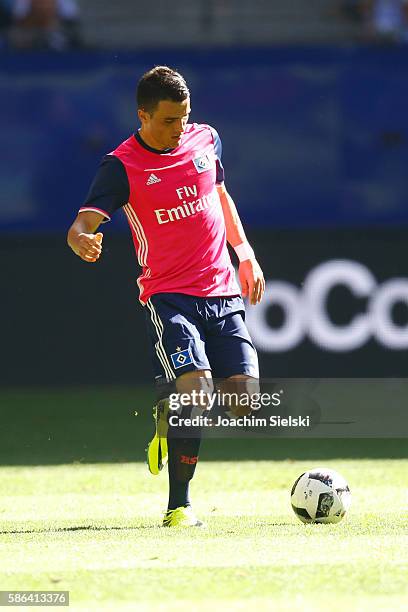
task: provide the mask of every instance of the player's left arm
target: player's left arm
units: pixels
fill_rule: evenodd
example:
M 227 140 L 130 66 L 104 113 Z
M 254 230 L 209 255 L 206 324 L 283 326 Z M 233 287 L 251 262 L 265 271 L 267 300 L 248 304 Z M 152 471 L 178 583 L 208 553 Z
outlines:
M 239 215 L 234 202 L 223 183 L 216 184 L 222 207 L 226 228 L 226 235 L 228 243 L 233 247 L 237 254 L 240 261 L 239 268 L 239 277 L 242 289 L 242 293 L 243 297 L 248 297 L 251 304 L 254 305 L 260 302 L 265 290 L 265 282 L 262 270 L 256 259 L 253 251 L 247 240 Z

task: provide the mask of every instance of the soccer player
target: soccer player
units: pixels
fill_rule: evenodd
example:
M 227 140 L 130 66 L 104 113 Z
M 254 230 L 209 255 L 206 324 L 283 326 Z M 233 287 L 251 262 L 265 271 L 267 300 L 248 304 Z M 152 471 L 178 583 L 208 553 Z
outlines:
M 109 221 L 115 211 L 122 209 L 127 216 L 137 256 L 142 272 L 137 281 L 151 341 L 153 365 L 159 400 L 154 408 L 156 431 L 148 449 L 148 464 L 151 474 L 158 474 L 168 461 L 169 487 L 168 509 L 162 522 L 166 526 L 198 526 L 202 524 L 195 516 L 189 501 L 189 484 L 195 472 L 202 432 L 199 427 L 188 427 L 188 419 L 195 411 L 204 409 L 202 402 L 192 401 L 178 410 L 176 419 L 169 419 L 169 395 L 174 391 L 181 394 L 213 390 L 212 378 L 221 380 L 217 389 L 221 393 L 235 393 L 252 388 L 259 377 L 257 355 L 244 321 L 245 315 L 243 296 L 254 305 L 261 300 L 265 286 L 262 271 L 247 240 L 234 203 L 224 184 L 224 171 L 221 160 L 221 140 L 215 129 L 205 124 L 188 123 L 190 108 L 189 90 L 182 75 L 167 66 L 157 66 L 145 73 L 138 83 L 137 100 L 140 129 L 103 158 L 86 199 L 68 233 L 68 245 L 85 262 L 95 263 L 101 255 L 103 234 L 97 231 L 101 223 Z M 239 275 L 242 291 L 237 283 L 226 242 L 234 248 L 239 260 Z M 242 406 L 236 403 L 229 408 L 236 414 L 242 414 Z

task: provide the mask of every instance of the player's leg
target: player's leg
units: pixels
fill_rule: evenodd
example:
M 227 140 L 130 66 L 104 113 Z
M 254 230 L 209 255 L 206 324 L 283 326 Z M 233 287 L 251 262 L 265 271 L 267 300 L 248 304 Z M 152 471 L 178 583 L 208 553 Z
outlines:
M 219 381 L 217 387 L 221 397 L 225 399 L 225 403 L 234 416 L 245 416 L 251 413 L 252 400 L 253 396 L 258 397 L 260 392 L 259 379 L 245 374 L 236 374 Z
M 174 511 L 183 508 L 189 508 L 189 483 L 194 474 L 200 444 L 201 432 L 200 428 L 187 428 L 182 422 L 198 407 L 192 402 L 185 406 L 179 405 L 179 409 L 175 414 L 171 414 L 169 397 L 176 393 L 178 398 L 181 394 L 210 390 L 211 377 L 209 363 L 205 353 L 204 333 L 200 326 L 200 322 L 193 297 L 176 294 L 159 294 L 152 297 L 148 302 L 146 311 L 149 334 L 151 338 L 152 354 L 159 400 L 156 409 L 156 432 L 148 448 L 148 463 L 150 471 L 156 475 L 169 460 L 169 482 L 170 486 L 169 509 L 172 515 L 165 518 L 165 524 L 191 524 L 191 516 L 184 516 L 190 511 Z M 170 416 L 176 416 L 182 421 L 177 425 L 174 418 L 169 422 Z
M 186 373 L 177 378 L 176 383 L 177 393 L 176 397 L 180 398 L 178 404 L 183 403 L 178 410 L 170 410 L 170 415 L 167 439 L 168 447 L 168 462 L 169 492 L 168 509 L 163 522 L 164 526 L 183 525 L 200 525 L 201 523 L 192 513 L 189 494 L 189 486 L 196 469 L 201 441 L 202 427 L 198 424 L 192 425 L 191 422 L 195 417 L 199 417 L 206 408 L 205 398 L 213 392 L 212 378 L 210 370 L 199 370 Z
M 169 396 L 177 391 L 176 380 L 188 372 L 209 369 L 209 363 L 204 351 L 204 333 L 200 326 L 199 318 L 193 297 L 180 294 L 158 294 L 151 297 L 146 304 L 146 320 L 150 341 L 151 356 L 155 378 L 157 402 L 153 409 L 153 413 L 155 421 L 155 432 L 147 450 L 147 459 L 150 472 L 155 475 L 159 474 L 167 462 L 167 439 L 169 408 Z
M 259 393 L 259 369 L 257 353 L 245 323 L 245 310 L 243 301 L 241 297 L 231 297 L 208 300 L 208 312 L 212 315 L 208 319 L 209 334 L 207 332 L 206 352 L 210 362 L 214 379 L 221 397 L 225 399 L 228 406 L 222 406 L 238 416 L 242 416 L 250 413 L 251 397 Z

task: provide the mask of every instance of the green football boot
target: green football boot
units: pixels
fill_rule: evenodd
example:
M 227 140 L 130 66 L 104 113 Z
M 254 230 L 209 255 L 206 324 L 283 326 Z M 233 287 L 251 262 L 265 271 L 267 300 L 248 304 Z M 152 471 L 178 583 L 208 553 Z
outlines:
M 203 527 L 206 525 L 196 517 L 191 507 L 189 506 L 182 506 L 172 510 L 167 510 L 164 516 L 163 521 L 163 527 Z
M 167 440 L 168 424 L 169 402 L 167 398 L 159 401 L 153 408 L 153 416 L 155 423 L 155 432 L 153 437 L 147 448 L 147 462 L 150 473 L 157 476 L 166 465 L 168 460 L 168 449 Z

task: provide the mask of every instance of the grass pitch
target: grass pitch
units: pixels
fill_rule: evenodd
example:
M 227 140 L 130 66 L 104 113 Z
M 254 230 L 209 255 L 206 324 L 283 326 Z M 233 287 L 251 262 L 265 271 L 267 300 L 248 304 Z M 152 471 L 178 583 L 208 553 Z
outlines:
M 70 590 L 71 610 L 222 610 L 345 610 L 406 610 L 408 606 L 408 459 L 312 460 L 302 461 L 284 460 L 276 461 L 200 462 L 192 490 L 195 511 L 209 526 L 205 529 L 173 530 L 159 527 L 166 501 L 166 474 L 153 478 L 142 463 L 80 464 L 40 466 L 10 466 L 0 468 L 0 590 Z M 290 486 L 301 472 L 322 463 L 341 472 L 349 482 L 354 499 L 349 515 L 339 525 L 302 525 L 292 512 L 289 499 Z
M 167 500 L 167 474 L 152 477 L 143 463 L 145 445 L 152 432 L 151 406 L 154 400 L 150 388 L 107 387 L 103 388 L 2 390 L 0 394 L 0 590 L 70 590 L 71 610 L 146 611 L 290 610 L 371 611 L 408 610 L 408 440 L 304 439 L 243 439 L 205 440 L 192 489 L 192 498 L 197 515 L 208 523 L 208 529 L 172 530 L 159 527 Z M 354 500 L 349 515 L 338 525 L 302 525 L 291 511 L 289 495 L 293 482 L 301 472 L 322 464 L 340 471 L 349 482 Z

